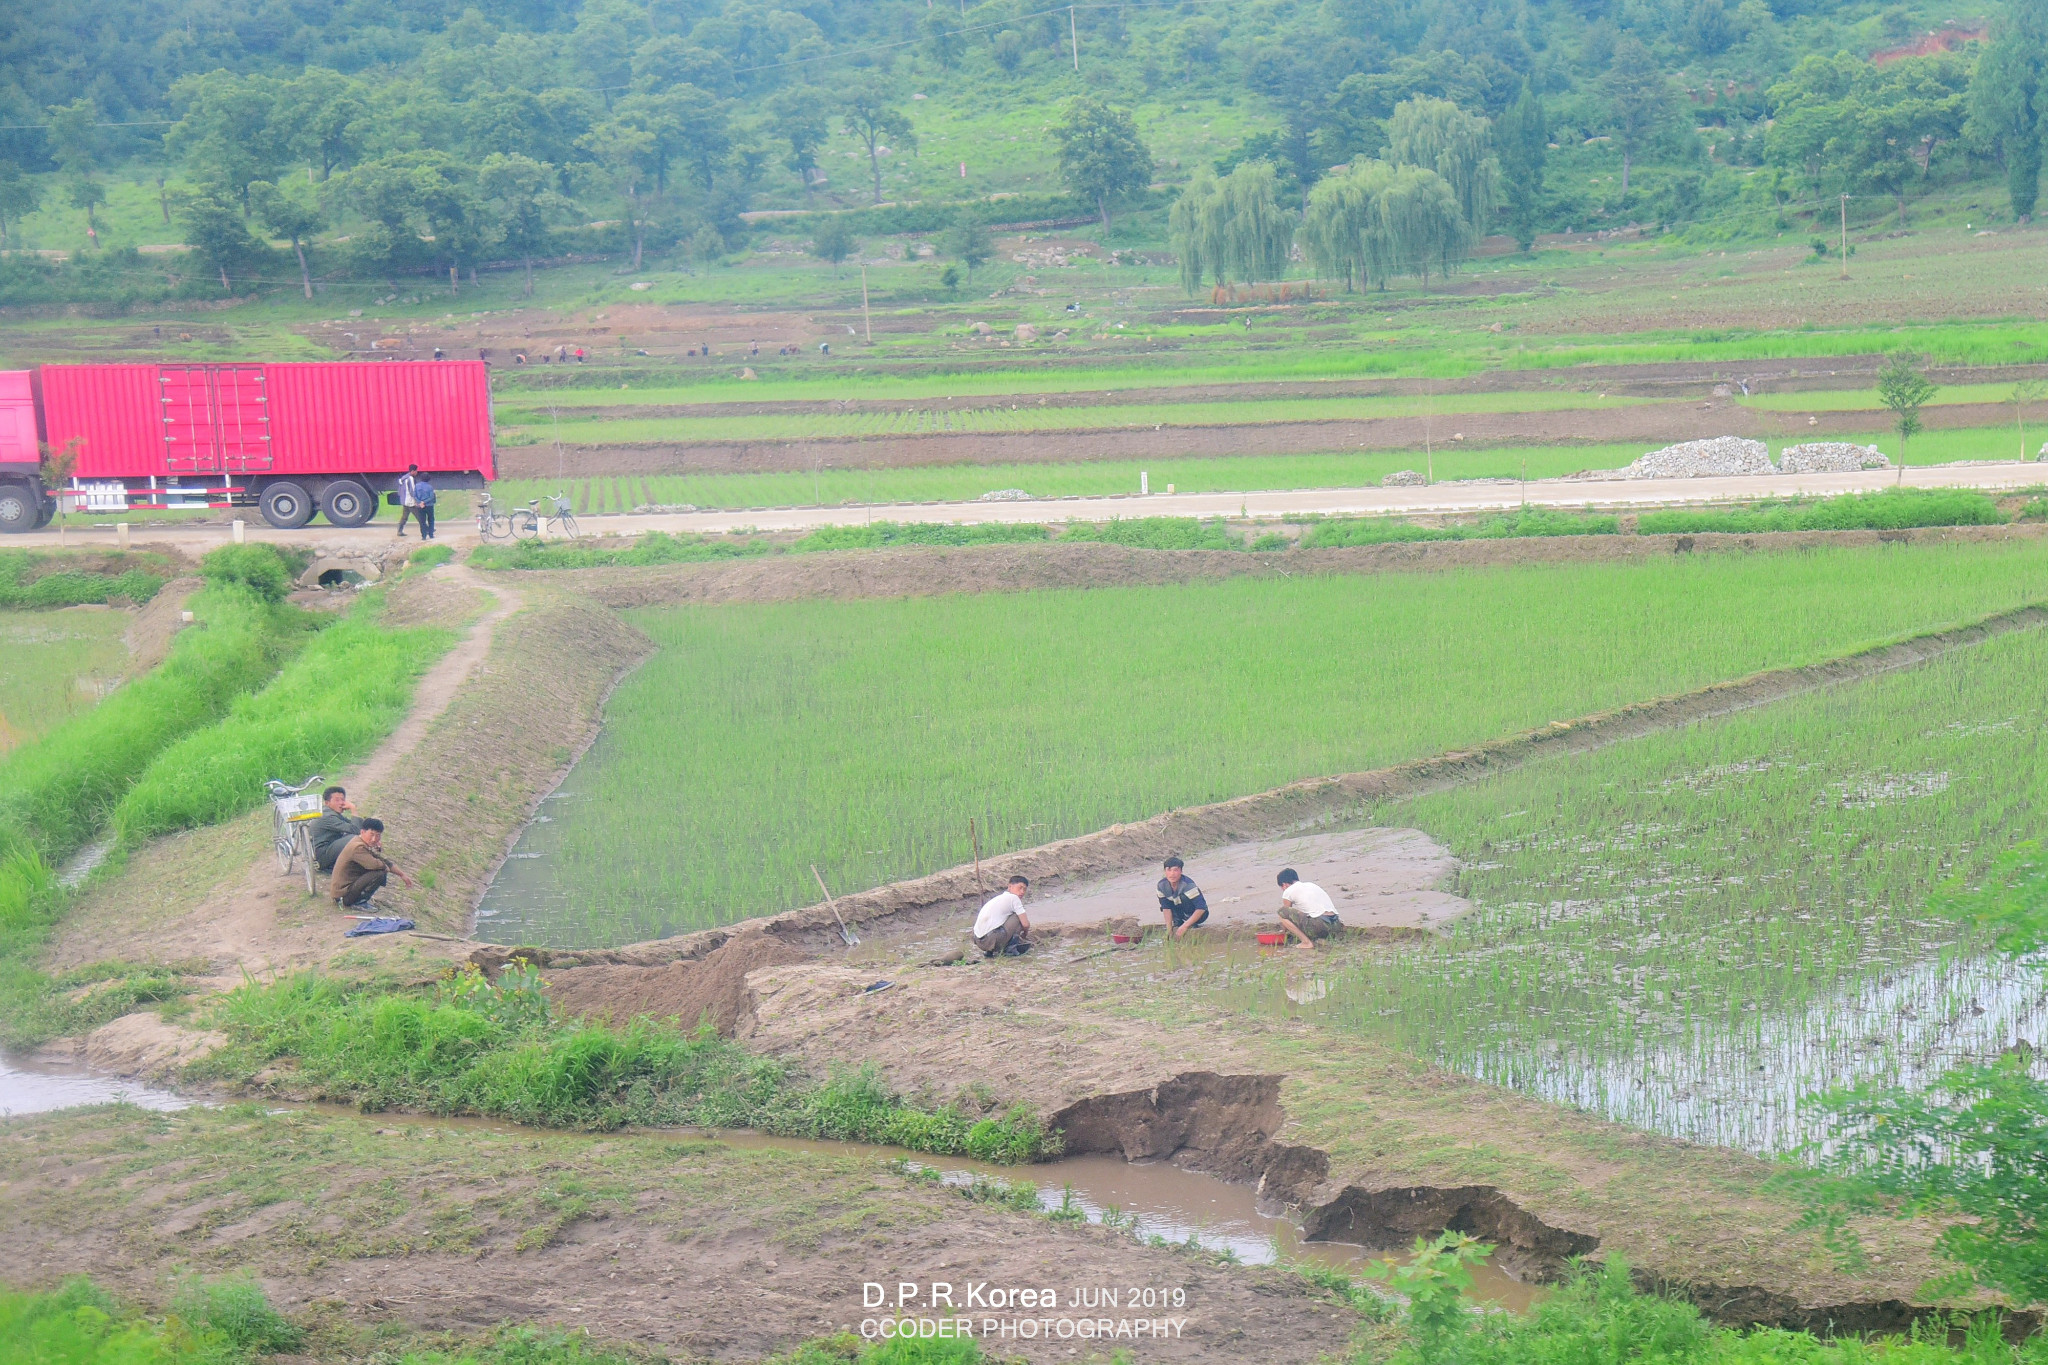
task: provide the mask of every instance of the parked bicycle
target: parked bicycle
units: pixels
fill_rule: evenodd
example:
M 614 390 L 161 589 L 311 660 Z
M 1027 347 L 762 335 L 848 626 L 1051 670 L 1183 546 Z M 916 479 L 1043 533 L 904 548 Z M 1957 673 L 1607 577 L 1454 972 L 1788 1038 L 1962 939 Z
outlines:
M 309 825 L 321 814 L 321 798 L 311 790 L 324 781 L 320 775 L 315 775 L 296 788 L 275 778 L 267 780 L 267 790 L 273 805 L 274 847 L 281 875 L 290 875 L 295 863 L 303 859 L 305 883 L 309 894 L 315 893 L 316 870 Z
M 479 493 L 476 505 L 477 526 L 480 539 L 487 541 L 500 538 L 510 538 L 512 534 L 512 523 L 507 515 L 497 511 L 491 494 L 487 491 Z
M 527 507 L 514 510 L 511 514 L 511 530 L 514 537 L 529 540 L 545 531 L 549 535 L 561 534 L 573 539 L 579 534 L 570 500 L 561 493 L 544 498 L 536 498 Z M 541 510 L 543 503 L 552 505 L 552 512 L 545 513 Z

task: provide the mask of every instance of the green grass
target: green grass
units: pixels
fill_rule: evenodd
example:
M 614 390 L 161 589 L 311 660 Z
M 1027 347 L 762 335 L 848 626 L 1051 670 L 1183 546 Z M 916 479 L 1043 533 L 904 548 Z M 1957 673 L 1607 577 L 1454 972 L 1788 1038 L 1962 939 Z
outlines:
M 203 1074 L 242 1081 L 282 1059 L 292 1071 L 288 1086 L 373 1110 L 392 1108 L 443 1114 L 474 1114 L 551 1127 L 610 1130 L 627 1124 L 748 1128 L 779 1135 L 890 1144 L 914 1150 L 1018 1163 L 1058 1153 L 1058 1141 L 1027 1108 L 988 1119 L 953 1107 L 918 1107 L 890 1092 L 871 1068 L 837 1072 L 822 1082 L 808 1081 L 773 1059 L 753 1056 L 704 1027 L 685 1034 L 698 1021 L 637 1018 L 616 1029 L 554 1019 L 537 972 L 516 966 L 491 984 L 472 967 L 429 993 L 395 993 L 376 987 L 353 988 L 314 974 L 243 986 L 217 1005 L 214 1019 L 231 1043 L 198 1065 Z
M 0 763 L 0 844 L 12 833 L 55 864 L 91 840 L 141 773 L 169 746 L 220 717 L 237 698 L 266 682 L 301 640 L 303 614 L 267 599 L 238 582 L 216 579 L 190 601 L 198 623 L 180 633 L 163 665 L 121 688 L 96 707 L 56 727 L 35 742 L 17 748 Z
M 148 602 L 171 575 L 161 555 L 91 555 L 90 567 L 74 568 L 69 565 L 85 562 L 82 557 L 59 554 L 0 550 L 0 610 L 41 609 L 123 601 L 139 606 Z
M 612 695 L 604 733 L 520 847 L 543 856 L 509 863 L 484 906 L 517 913 L 523 942 L 628 942 L 812 902 L 816 862 L 836 892 L 873 886 L 967 861 L 969 817 L 977 819 L 985 853 L 1023 847 L 1311 776 L 1372 768 L 1772 666 L 1799 664 L 2048 598 L 2048 545 L 1918 546 L 1467 571 L 873 601 L 646 609 L 630 615 L 662 648 Z
M 132 617 L 117 611 L 48 613 L 0 610 L 0 755 L 96 704 L 119 678 L 129 656 L 123 638 Z
M 1513 514 L 1502 514 L 1434 527 L 1419 526 L 1396 518 L 1331 519 L 1312 524 L 1300 543 L 1306 549 L 1402 542 L 1617 534 L 1618 516 L 1592 513 L 1578 514 L 1527 508 Z
M 275 777 L 296 785 L 315 773 L 333 773 L 364 756 L 406 716 L 417 680 L 454 642 L 454 632 L 436 627 L 391 628 L 382 623 L 383 594 L 367 594 L 345 619 L 325 628 L 263 690 L 238 697 L 215 724 L 193 733 L 157 756 L 115 808 L 112 821 L 122 841 L 131 845 L 152 836 L 223 820 L 264 803 L 266 779 Z
M 277 1313 L 253 1278 L 233 1278 L 211 1282 L 189 1280 L 176 1295 L 172 1312 L 161 1319 L 126 1313 L 86 1278 L 78 1276 L 50 1293 L 25 1293 L 0 1288 L 0 1365 L 233 1365 L 272 1353 L 294 1351 L 302 1344 L 303 1332 Z
M 1736 510 L 1668 510 L 1642 513 L 1636 527 L 1641 534 L 1716 532 L 1739 533 L 1865 529 L 1901 529 L 1918 527 L 2004 524 L 2008 520 L 1989 496 L 1969 490 L 1910 490 L 1900 488 L 1806 502 L 1794 502 Z
M 1780 1152 L 1809 1134 L 1801 1102 L 1838 1083 L 1924 1078 L 1928 1057 L 2003 1046 L 2025 1028 L 2039 990 L 2030 973 L 1987 960 L 1983 940 L 1925 904 L 1948 878 L 1972 879 L 2016 841 L 2038 835 L 2048 818 L 2048 704 L 2038 682 L 2048 666 L 2048 632 L 2032 630 L 1952 653 L 1923 666 L 1570 758 L 1555 759 L 1376 810 L 1375 820 L 1424 829 L 1461 859 L 1458 889 L 1479 908 L 1434 943 L 1332 990 L 1331 1022 L 1388 1038 L 1459 1069 L 1688 1139 Z

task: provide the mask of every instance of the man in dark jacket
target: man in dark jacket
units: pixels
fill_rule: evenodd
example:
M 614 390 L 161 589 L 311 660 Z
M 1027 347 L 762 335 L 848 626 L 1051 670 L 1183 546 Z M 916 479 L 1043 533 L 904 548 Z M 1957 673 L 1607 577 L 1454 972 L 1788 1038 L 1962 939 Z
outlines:
M 348 800 L 344 787 L 330 786 L 323 791 L 324 811 L 312 823 L 310 837 L 316 866 L 319 871 L 330 873 L 342 848 L 362 830 L 362 821 L 349 814 L 357 808 Z
M 1187 930 L 1200 925 L 1208 919 L 1209 909 L 1205 895 L 1193 880 L 1185 875 L 1183 859 L 1176 856 L 1167 858 L 1163 866 L 1164 875 L 1157 885 L 1159 905 L 1169 931 L 1174 937 L 1184 937 Z

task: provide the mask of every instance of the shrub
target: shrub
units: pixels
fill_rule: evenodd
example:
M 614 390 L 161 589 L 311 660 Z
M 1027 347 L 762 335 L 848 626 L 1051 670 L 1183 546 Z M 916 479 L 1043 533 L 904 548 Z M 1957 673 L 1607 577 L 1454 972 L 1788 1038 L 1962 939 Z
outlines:
M 472 552 L 469 563 L 476 568 L 539 570 L 703 562 L 756 556 L 774 552 L 770 542 L 759 537 L 722 535 L 674 536 L 651 530 L 629 545 L 608 544 L 588 545 L 523 541 L 508 545 L 484 545 Z
M 50 1293 L 24 1294 L 0 1290 L 0 1365 L 234 1365 L 255 1355 L 297 1349 L 303 1335 L 269 1305 L 259 1285 L 246 1277 L 208 1285 L 194 1281 L 179 1295 L 173 1315 L 162 1321 L 139 1317 L 122 1318 L 113 1302 L 85 1277 L 77 1277 Z
M 1642 513 L 1636 528 L 1640 534 L 1687 533 L 1754 533 L 1815 530 L 1896 529 L 1938 526 L 2002 524 L 2005 519 L 1989 495 L 1967 490 L 1921 490 L 1896 488 L 1868 494 L 1851 494 L 1809 503 L 1764 504 L 1752 509 L 1712 510 L 1671 510 Z
M 1618 532 L 1618 518 L 1612 515 L 1565 512 L 1525 508 L 1513 513 L 1496 514 L 1474 521 L 1429 528 L 1392 518 L 1335 519 L 1314 523 L 1301 541 L 1304 548 L 1328 548 L 1389 543 L 1577 535 L 1610 535 Z
M 1013 524 L 991 523 L 968 525 L 882 522 L 858 526 L 823 527 L 811 532 L 790 546 L 791 552 L 804 552 L 885 548 L 898 545 L 957 546 L 998 543 L 1041 542 L 1049 537 L 1048 527 L 1038 524 Z
M 201 558 L 200 573 L 211 583 L 229 582 L 242 584 L 267 601 L 281 601 L 292 589 L 292 575 L 283 558 L 272 547 L 262 544 L 231 544 L 218 547 Z
M 454 642 L 453 632 L 438 628 L 389 629 L 380 624 L 382 597 L 365 598 L 347 618 L 326 628 L 262 691 L 237 698 L 217 724 L 191 734 L 159 754 L 113 811 L 116 831 L 124 842 L 228 819 L 265 801 L 265 780 L 275 776 L 295 782 L 315 773 L 332 771 L 365 754 L 405 717 L 418 678 Z
M 1079 524 L 1068 527 L 1060 537 L 1063 542 L 1093 542 L 1160 550 L 1243 550 L 1243 543 L 1230 533 L 1221 518 L 1204 522 L 1193 518 L 1144 517 L 1118 520 L 1097 524 Z

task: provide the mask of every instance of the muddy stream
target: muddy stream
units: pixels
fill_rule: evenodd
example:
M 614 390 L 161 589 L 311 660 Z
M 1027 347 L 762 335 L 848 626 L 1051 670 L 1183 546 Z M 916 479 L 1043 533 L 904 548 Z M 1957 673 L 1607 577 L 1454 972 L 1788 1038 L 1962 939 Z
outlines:
M 888 1147 L 820 1140 L 784 1139 L 745 1131 L 677 1130 L 746 1148 L 769 1148 L 879 1163 L 900 1160 L 937 1174 L 949 1186 L 968 1186 L 978 1178 L 1035 1184 L 1041 1209 L 1078 1208 L 1090 1223 L 1123 1224 L 1136 1236 L 1180 1244 L 1192 1240 L 1212 1252 L 1228 1252 L 1245 1264 L 1262 1265 L 1281 1259 L 1307 1261 L 1359 1271 L 1366 1260 L 1387 1257 L 1389 1250 L 1302 1239 L 1302 1225 L 1283 1208 L 1261 1207 L 1252 1188 L 1161 1161 L 1137 1163 L 1106 1155 L 1077 1156 L 1027 1167 L 1005 1167 L 958 1157 L 940 1157 Z M 0 1053 L 0 1119 L 75 1107 L 123 1102 L 154 1110 L 180 1110 L 200 1101 L 70 1065 L 47 1065 Z M 1522 1312 L 1544 1292 L 1488 1266 L 1477 1267 L 1472 1298 L 1485 1306 Z M 379 1113 L 378 1124 L 518 1132 L 520 1125 L 494 1120 Z M 361 1118 L 353 1109 L 331 1105 L 273 1106 Z

